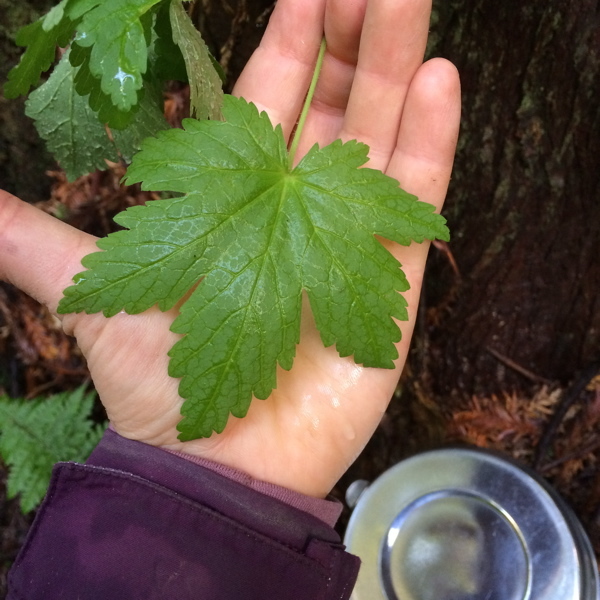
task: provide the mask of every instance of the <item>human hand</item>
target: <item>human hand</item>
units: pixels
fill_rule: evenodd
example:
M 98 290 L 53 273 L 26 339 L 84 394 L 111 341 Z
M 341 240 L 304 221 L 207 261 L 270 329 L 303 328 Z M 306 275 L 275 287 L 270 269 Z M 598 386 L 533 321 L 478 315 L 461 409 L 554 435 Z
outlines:
M 278 387 L 266 401 L 254 400 L 244 420 L 231 417 L 222 434 L 187 442 L 178 442 L 176 426 L 182 401 L 177 391 L 178 381 L 167 376 L 168 351 L 179 337 L 168 331 L 177 311 L 160 312 L 156 307 L 138 315 L 119 314 L 111 318 L 83 314 L 60 316 L 64 329 L 75 337 L 86 358 L 97 390 L 115 430 L 125 437 L 216 461 L 240 469 L 254 477 L 323 498 L 365 445 L 383 415 L 405 361 L 415 318 L 428 244 L 404 247 L 382 241 L 402 264 L 412 288 L 404 294 L 409 304 L 409 321 L 400 323 L 404 339 L 398 344 L 399 357 L 394 370 L 363 368 L 348 358 L 340 358 L 334 347 L 324 348 L 307 305 L 303 308 L 301 340 L 291 372 L 278 370 Z M 301 109 L 324 30 L 328 48 L 317 89 L 301 141 L 298 157 L 316 142 L 323 146 L 337 138 L 359 140 L 371 146 L 369 167 L 380 169 L 401 182 L 403 188 L 440 209 L 445 197 L 455 150 L 460 110 L 458 75 L 452 64 L 438 58 L 422 65 L 429 23 L 430 0 L 279 0 L 261 45 L 242 74 L 234 91 L 267 112 L 273 121 L 282 124 L 285 135 L 289 137 Z M 95 239 L 5 194 L 0 194 L 0 276 L 44 303 L 55 314 L 62 292 L 81 269 L 81 257 L 96 250 Z

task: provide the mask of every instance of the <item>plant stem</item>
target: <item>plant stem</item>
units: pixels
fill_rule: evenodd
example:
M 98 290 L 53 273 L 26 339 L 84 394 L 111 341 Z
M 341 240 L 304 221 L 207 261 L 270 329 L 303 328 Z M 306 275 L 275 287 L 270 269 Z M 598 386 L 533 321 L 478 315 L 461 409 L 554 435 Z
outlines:
M 313 75 L 300 117 L 297 124 L 289 151 L 288 163 L 288 167 L 290 171 L 293 169 L 295 156 L 308 113 L 314 94 L 321 69 L 326 48 L 326 41 L 323 37 L 320 47 Z

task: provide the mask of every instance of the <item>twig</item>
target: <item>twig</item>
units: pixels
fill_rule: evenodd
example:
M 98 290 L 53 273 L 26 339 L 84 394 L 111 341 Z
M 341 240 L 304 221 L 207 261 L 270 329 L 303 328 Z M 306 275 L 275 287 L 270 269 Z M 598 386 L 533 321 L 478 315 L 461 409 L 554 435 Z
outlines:
M 600 369 L 600 360 L 590 364 L 564 393 L 556 410 L 553 416 L 549 422 L 538 444 L 535 455 L 534 466 L 537 470 L 541 470 L 543 461 L 549 450 L 552 439 L 569 410 L 575 403 L 586 388 L 591 380 L 597 375 Z
M 542 473 L 547 472 L 571 460 L 582 458 L 600 449 L 600 440 L 596 440 L 586 446 L 559 458 L 537 469 Z
M 493 355 L 498 360 L 502 363 L 535 383 L 543 383 L 551 386 L 554 382 L 536 374 L 529 370 L 502 354 L 490 347 L 485 347 L 486 351 Z
M 234 48 L 237 42 L 244 23 L 249 20 L 249 17 L 247 9 L 247 0 L 240 0 L 231 23 L 231 27 L 229 36 L 227 40 L 220 50 L 220 57 L 219 62 L 225 73 L 228 73 L 229 63 L 232 57 Z
M 457 263 L 452 252 L 451 252 L 449 244 L 447 242 L 440 240 L 433 240 L 433 246 L 445 256 L 449 263 L 455 275 L 458 280 L 462 279 L 462 277 Z

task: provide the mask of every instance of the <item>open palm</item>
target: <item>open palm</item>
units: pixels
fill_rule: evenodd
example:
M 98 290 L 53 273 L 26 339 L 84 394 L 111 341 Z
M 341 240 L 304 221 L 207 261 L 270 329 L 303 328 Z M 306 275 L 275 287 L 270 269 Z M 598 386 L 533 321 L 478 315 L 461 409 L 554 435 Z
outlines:
M 224 433 L 196 441 L 178 442 L 176 427 L 182 400 L 178 394 L 178 381 L 167 376 L 168 352 L 178 336 L 168 331 L 177 311 L 161 312 L 155 308 L 134 317 L 121 313 L 107 320 L 101 315 L 69 315 L 62 317 L 65 330 L 74 335 L 88 362 L 94 383 L 115 430 L 126 437 L 221 462 L 261 479 L 316 496 L 325 496 L 364 446 L 384 413 L 405 360 L 414 322 L 428 244 L 405 247 L 382 241 L 401 262 L 412 288 L 406 293 L 411 320 L 401 324 L 403 335 L 395 370 L 367 369 L 353 363 L 352 358 L 340 358 L 333 347 L 324 348 L 307 305 L 303 307 L 301 340 L 292 370 L 278 372 L 278 386 L 267 401 L 254 400 L 245 419 L 230 418 Z M 234 93 L 252 101 L 289 135 L 296 123 L 311 76 L 324 30 L 328 48 L 317 89 L 303 134 L 298 157 L 316 142 L 323 146 L 337 138 L 359 140 L 370 145 L 370 165 L 399 180 L 405 189 L 441 209 L 449 180 L 457 136 L 460 107 L 458 76 L 452 64 L 438 58 L 423 64 L 431 6 L 428 0 L 279 0 L 262 43 L 238 80 Z M 96 250 L 94 237 L 78 231 L 4 193 L 0 193 L 0 277 L 19 287 L 55 311 L 63 290 L 81 268 L 81 257 Z

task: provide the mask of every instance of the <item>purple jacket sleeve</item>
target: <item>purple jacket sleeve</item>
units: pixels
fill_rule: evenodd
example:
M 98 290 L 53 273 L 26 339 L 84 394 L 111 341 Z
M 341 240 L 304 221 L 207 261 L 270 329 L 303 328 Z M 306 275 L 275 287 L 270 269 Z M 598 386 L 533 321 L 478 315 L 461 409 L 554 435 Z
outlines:
M 346 552 L 335 530 L 316 516 L 215 471 L 165 451 L 124 438 L 109 430 L 86 464 L 60 463 L 55 466 L 48 493 L 32 526 L 28 538 L 9 575 L 8 600 L 113 600 L 340 600 L 349 598 L 358 570 L 359 560 Z

